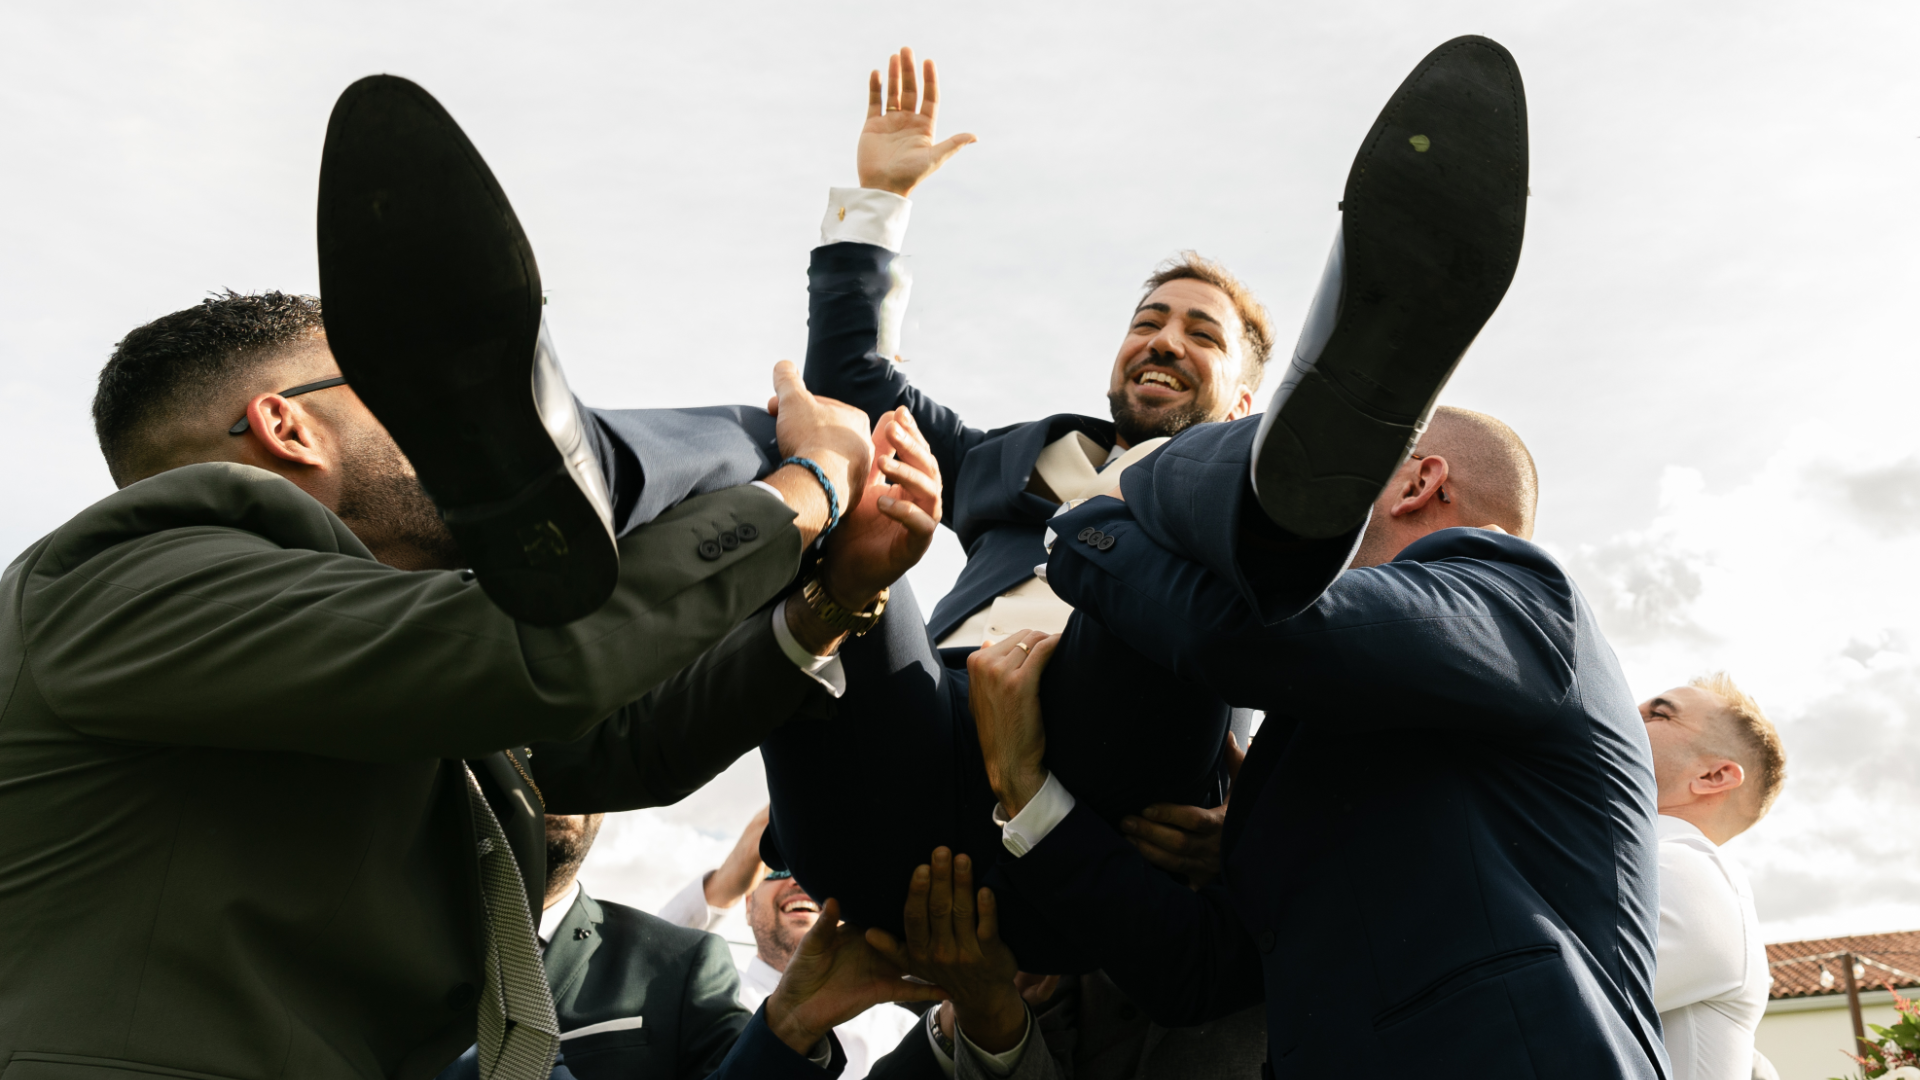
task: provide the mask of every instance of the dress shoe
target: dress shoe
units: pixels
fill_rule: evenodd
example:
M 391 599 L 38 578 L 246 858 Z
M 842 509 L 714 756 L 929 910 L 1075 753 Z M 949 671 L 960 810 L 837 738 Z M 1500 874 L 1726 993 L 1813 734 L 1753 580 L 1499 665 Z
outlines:
M 1447 380 L 1506 292 L 1517 267 L 1524 229 L 1528 176 L 1528 135 L 1524 90 L 1516 64 L 1507 49 L 1481 36 L 1452 39 L 1429 54 L 1400 85 L 1369 131 L 1347 178 L 1336 240 L 1294 353 L 1260 425 L 1253 450 L 1252 479 L 1260 505 L 1273 521 L 1301 538 L 1342 536 L 1362 522 L 1388 480 L 1413 450 Z
M 342 93 L 329 121 L 321 167 L 317 231 L 324 318 L 329 344 L 348 382 L 403 449 L 488 595 L 503 611 L 526 623 L 551 627 L 577 619 L 601 607 L 617 582 L 618 562 L 605 477 L 592 452 L 542 318 L 543 301 L 538 264 L 513 210 L 484 160 L 446 110 L 419 85 L 384 74 L 359 80 Z

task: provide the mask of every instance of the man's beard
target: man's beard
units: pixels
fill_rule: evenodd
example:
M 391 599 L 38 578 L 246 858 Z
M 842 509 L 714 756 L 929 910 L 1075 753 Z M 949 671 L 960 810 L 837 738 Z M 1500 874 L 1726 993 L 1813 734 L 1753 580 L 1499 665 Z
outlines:
M 465 565 L 461 551 L 432 500 L 395 443 L 383 433 L 362 430 L 348 441 L 341 459 L 343 465 L 338 517 L 370 546 L 389 550 L 411 548 L 419 564 L 404 569 L 452 569 Z
M 546 867 L 548 890 L 550 894 L 555 884 L 572 880 L 583 863 L 596 837 L 603 820 L 603 815 L 588 815 L 580 828 L 555 827 L 556 817 L 548 816 L 546 834 Z
M 1130 446 L 1155 438 L 1173 436 L 1196 424 L 1210 422 L 1216 419 L 1208 410 L 1197 404 L 1184 408 L 1144 409 L 1136 406 L 1129 398 L 1124 385 L 1119 389 L 1109 393 L 1110 410 L 1115 424 L 1118 437 Z

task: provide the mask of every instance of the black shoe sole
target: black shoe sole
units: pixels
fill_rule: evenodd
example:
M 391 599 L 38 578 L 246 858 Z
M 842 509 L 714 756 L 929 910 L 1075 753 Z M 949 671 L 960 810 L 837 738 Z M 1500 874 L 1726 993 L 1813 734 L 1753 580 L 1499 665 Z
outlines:
M 331 115 L 322 160 L 317 228 L 324 321 L 330 346 L 350 384 L 405 452 L 489 597 L 512 617 L 538 626 L 560 625 L 593 612 L 609 597 L 619 574 L 615 540 L 586 486 L 602 481 L 573 468 L 541 418 L 532 390 L 542 302 L 539 272 L 532 250 L 503 191 L 476 149 L 444 108 L 416 83 L 389 75 L 358 80 L 342 94 Z
M 1522 78 L 1509 51 L 1489 39 L 1470 35 L 1449 41 L 1429 54 L 1401 84 L 1371 128 L 1350 171 L 1342 204 L 1341 234 L 1293 361 L 1263 421 L 1254 449 L 1253 482 L 1262 507 L 1274 522 L 1302 538 L 1342 536 L 1362 521 L 1387 482 L 1416 446 L 1443 386 L 1503 297 L 1517 268 L 1524 231 L 1528 174 L 1527 116 Z

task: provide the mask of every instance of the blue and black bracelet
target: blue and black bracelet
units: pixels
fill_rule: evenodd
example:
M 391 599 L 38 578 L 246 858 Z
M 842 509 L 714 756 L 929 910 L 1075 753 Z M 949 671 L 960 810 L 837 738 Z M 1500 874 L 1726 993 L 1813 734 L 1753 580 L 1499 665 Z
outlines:
M 816 543 L 823 542 L 838 524 L 840 513 L 835 489 L 821 466 L 812 460 L 804 457 L 793 456 L 786 458 L 779 463 L 779 467 L 791 464 L 802 466 L 811 472 L 823 487 L 827 498 L 829 511 L 828 522 L 817 538 Z

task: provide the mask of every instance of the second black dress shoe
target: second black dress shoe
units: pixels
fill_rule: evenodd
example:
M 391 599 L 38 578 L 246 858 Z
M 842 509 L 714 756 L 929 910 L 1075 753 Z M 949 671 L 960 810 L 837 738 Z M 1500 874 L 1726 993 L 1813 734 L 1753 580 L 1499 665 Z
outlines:
M 1402 83 L 1368 132 L 1347 179 L 1339 231 L 1296 349 L 1262 421 L 1253 449 L 1252 479 L 1260 504 L 1272 521 L 1302 538 L 1330 538 L 1346 533 L 1362 521 L 1384 485 L 1413 449 L 1449 376 L 1503 297 L 1517 268 L 1524 228 L 1528 175 L 1528 134 L 1524 88 L 1509 51 L 1483 36 L 1452 39 L 1429 54 Z
M 540 277 L 532 250 L 504 193 L 480 155 L 445 109 L 420 86 L 396 76 L 372 76 L 345 90 L 330 118 L 322 159 L 317 229 L 325 330 L 341 371 L 408 457 L 491 599 L 516 620 L 555 626 L 588 615 L 606 601 L 618 577 L 618 559 L 606 486 L 543 324 Z

